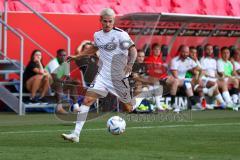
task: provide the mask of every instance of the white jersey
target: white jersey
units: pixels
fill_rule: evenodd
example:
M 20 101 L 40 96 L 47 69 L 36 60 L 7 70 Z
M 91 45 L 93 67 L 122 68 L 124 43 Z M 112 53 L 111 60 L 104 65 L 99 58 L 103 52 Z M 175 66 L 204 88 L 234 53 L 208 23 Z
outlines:
M 178 71 L 178 78 L 181 79 L 185 79 L 185 76 L 187 71 L 192 69 L 196 67 L 197 67 L 197 63 L 190 58 L 188 57 L 182 61 L 179 57 L 178 55 L 177 57 L 173 58 L 171 62 L 170 70 L 174 70 Z
M 232 76 L 233 69 L 233 65 L 229 60 L 225 61 L 223 59 L 219 59 L 217 62 L 217 71 L 220 72 L 224 73 L 225 76 Z
M 207 75 L 211 77 L 216 77 L 217 67 L 217 63 L 215 59 L 210 57 L 204 57 L 206 58 L 201 58 L 200 62 L 203 70 L 205 70 L 206 74 Z
M 95 32 L 94 37 L 94 41 L 95 45 L 99 50 L 99 74 L 107 81 L 111 81 L 115 79 L 121 79 L 125 76 L 124 73 L 124 69 L 127 64 L 128 58 L 128 48 L 134 44 L 127 32 L 117 28 L 113 28 L 110 32 L 105 32 L 102 30 Z
M 234 61 L 234 63 L 235 71 L 239 71 L 240 69 L 240 63 L 238 61 Z

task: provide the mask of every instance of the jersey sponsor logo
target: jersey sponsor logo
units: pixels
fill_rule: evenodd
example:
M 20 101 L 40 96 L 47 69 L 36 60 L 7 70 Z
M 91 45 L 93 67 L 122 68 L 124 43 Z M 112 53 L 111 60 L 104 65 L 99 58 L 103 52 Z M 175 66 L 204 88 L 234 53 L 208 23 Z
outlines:
M 117 44 L 114 42 L 110 42 L 104 45 L 104 49 L 107 51 L 112 51 L 116 49 L 117 48 Z

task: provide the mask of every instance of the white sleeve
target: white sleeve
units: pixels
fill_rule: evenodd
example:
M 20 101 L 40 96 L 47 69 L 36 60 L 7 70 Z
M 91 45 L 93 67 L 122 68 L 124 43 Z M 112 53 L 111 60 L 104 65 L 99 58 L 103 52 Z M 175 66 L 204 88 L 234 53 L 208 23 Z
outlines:
M 224 71 L 224 65 L 222 61 L 223 60 L 218 60 L 217 63 L 217 71 L 221 73 L 225 72 Z
M 133 45 L 134 45 L 134 43 L 131 38 L 127 32 L 123 31 L 121 39 L 122 38 L 121 42 L 122 41 L 126 41 L 129 42 L 129 47 Z
M 178 70 L 178 63 L 176 62 L 176 58 L 172 59 L 170 66 L 170 70 Z
M 192 69 L 198 66 L 198 65 L 194 60 L 190 59 L 191 68 L 189 69 Z
M 51 72 L 51 74 L 55 72 L 60 65 L 59 64 L 54 58 L 53 60 L 51 60 L 47 66 L 47 68 L 49 72 L 50 74 Z
M 93 44 L 96 48 L 98 46 L 97 41 L 97 35 L 98 34 L 94 33 L 94 44 Z
M 206 70 L 206 66 L 205 65 L 204 60 L 205 59 L 201 58 L 200 62 L 202 70 Z

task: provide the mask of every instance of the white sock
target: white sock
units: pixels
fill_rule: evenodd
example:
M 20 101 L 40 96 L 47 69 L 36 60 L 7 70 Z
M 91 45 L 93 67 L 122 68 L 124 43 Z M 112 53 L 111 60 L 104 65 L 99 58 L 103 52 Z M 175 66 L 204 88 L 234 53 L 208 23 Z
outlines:
M 156 107 L 161 107 L 161 103 L 160 102 L 162 95 L 162 91 L 159 86 L 159 84 L 155 84 L 153 87 L 155 97 L 156 101 Z
M 233 103 L 231 99 L 230 95 L 228 91 L 224 91 L 222 94 L 222 95 L 224 99 L 228 104 L 232 104 Z
M 160 101 L 162 96 L 155 96 L 156 102 L 156 107 L 161 107 L 162 106 Z
M 221 104 L 224 104 L 225 103 L 220 93 L 215 96 L 215 97 L 217 101 Z
M 77 119 L 74 132 L 76 134 L 79 136 L 83 126 L 86 120 L 88 112 L 90 108 L 90 107 L 85 105 L 81 105 L 80 108 L 80 112 L 78 112 Z
M 233 103 L 236 104 L 238 103 L 238 95 L 237 94 L 233 94 L 232 97 Z
M 134 107 L 133 105 L 133 110 L 137 108 L 141 103 L 144 98 L 137 97 L 136 99 L 135 97 L 135 102 L 136 100 Z
M 79 105 L 80 104 L 77 103 L 73 104 L 73 108 L 74 110 L 78 110 L 79 109 Z
M 203 88 L 203 92 L 204 94 L 208 94 L 208 88 Z

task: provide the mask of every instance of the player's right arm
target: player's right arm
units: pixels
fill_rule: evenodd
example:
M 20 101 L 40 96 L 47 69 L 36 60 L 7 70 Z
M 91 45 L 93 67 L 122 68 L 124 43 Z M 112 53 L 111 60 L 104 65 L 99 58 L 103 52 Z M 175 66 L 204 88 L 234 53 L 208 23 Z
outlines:
M 82 57 L 82 56 L 86 56 L 89 55 L 87 56 L 94 55 L 98 50 L 99 49 L 95 46 L 94 45 L 90 46 L 87 50 L 86 48 L 84 51 L 81 51 L 77 53 L 73 56 L 70 57 L 70 59 L 78 59 Z
M 218 75 L 220 78 L 224 78 L 224 65 L 222 61 L 220 60 L 218 60 L 217 63 L 217 71 Z
M 177 58 L 176 57 L 172 59 L 170 65 L 170 70 L 172 74 L 173 77 L 177 79 L 178 79 L 178 67 L 179 67 L 177 62 Z

